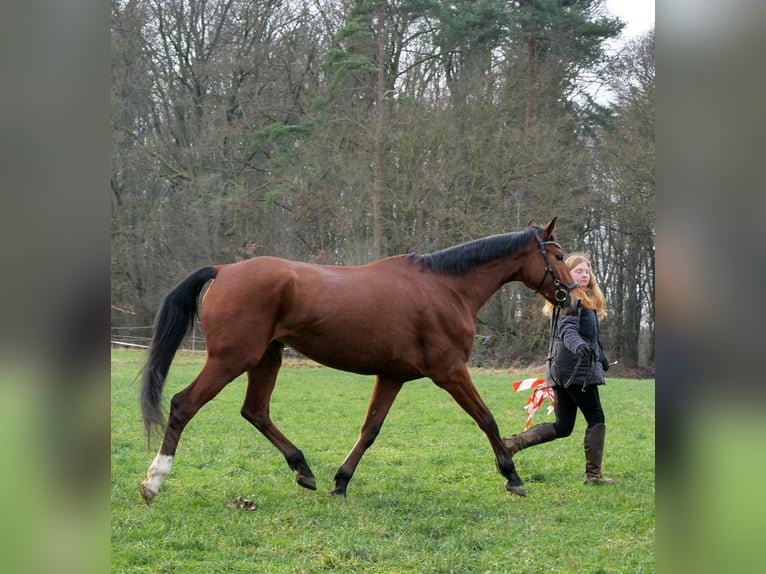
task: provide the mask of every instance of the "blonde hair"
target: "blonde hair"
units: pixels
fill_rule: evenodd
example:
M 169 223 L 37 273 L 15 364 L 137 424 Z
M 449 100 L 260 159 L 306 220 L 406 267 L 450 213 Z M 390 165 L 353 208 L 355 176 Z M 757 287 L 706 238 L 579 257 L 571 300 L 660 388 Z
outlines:
M 588 267 L 591 270 L 589 284 L 584 288 L 577 287 L 574 291 L 582 300 L 584 308 L 595 310 L 600 319 L 605 318 L 607 314 L 605 297 L 593 272 L 591 261 L 588 257 L 581 253 L 572 253 L 566 258 L 565 263 L 570 270 L 584 262 L 587 263 Z M 550 302 L 546 301 L 543 308 L 544 315 L 551 316 L 553 311 L 553 306 Z

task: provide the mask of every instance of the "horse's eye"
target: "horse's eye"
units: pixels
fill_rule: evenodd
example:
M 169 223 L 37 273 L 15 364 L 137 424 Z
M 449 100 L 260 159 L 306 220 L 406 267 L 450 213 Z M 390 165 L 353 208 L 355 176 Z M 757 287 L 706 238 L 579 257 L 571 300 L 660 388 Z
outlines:
M 564 260 L 564 258 L 563 254 L 558 254 L 555 256 L 557 260 L 562 261 Z

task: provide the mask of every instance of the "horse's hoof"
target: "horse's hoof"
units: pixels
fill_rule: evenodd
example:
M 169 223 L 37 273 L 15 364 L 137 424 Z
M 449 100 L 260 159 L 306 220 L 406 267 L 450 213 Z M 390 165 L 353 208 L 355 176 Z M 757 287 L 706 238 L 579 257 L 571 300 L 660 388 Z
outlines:
M 329 495 L 334 496 L 339 496 L 344 498 L 346 497 L 346 493 L 345 489 L 341 489 L 337 488 L 328 493 Z
M 310 490 L 316 490 L 317 488 L 315 479 L 313 476 L 297 475 L 296 478 L 296 482 L 302 487 L 306 488 Z
M 526 496 L 527 494 L 525 490 L 523 485 L 512 485 L 508 482 L 506 482 L 505 487 L 508 492 L 521 496 Z
M 146 483 L 142 483 L 140 487 L 140 492 L 143 499 L 146 504 L 149 505 L 157 494 L 158 493 L 149 489 Z

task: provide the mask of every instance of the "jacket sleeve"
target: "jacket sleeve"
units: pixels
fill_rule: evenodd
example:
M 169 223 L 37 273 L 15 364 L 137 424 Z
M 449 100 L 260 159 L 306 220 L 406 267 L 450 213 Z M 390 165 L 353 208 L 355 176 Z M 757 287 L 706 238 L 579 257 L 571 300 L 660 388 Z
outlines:
M 562 341 L 564 345 L 571 353 L 576 354 L 577 349 L 582 345 L 586 343 L 579 334 L 580 316 L 565 316 L 560 318 L 559 333 Z

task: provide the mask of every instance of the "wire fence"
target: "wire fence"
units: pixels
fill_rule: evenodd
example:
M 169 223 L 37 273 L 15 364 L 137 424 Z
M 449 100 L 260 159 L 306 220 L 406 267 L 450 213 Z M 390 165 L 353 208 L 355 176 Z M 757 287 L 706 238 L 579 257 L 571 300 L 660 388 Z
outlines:
M 117 348 L 148 349 L 153 333 L 153 326 L 148 326 L 138 326 L 120 327 L 112 326 L 110 332 L 111 346 Z M 179 350 L 190 352 L 195 352 L 204 353 L 206 350 L 206 342 L 203 334 L 198 324 L 195 323 L 193 330 L 185 338 L 181 344 Z M 283 357 L 298 358 L 304 358 L 302 354 L 289 347 L 285 347 L 283 351 Z
M 111 344 L 116 347 L 139 348 L 148 348 L 153 334 L 153 325 L 146 326 L 111 327 Z M 184 340 L 179 349 L 187 351 L 196 351 L 203 352 L 207 349 L 204 337 L 198 325 L 195 323 L 194 328 Z

